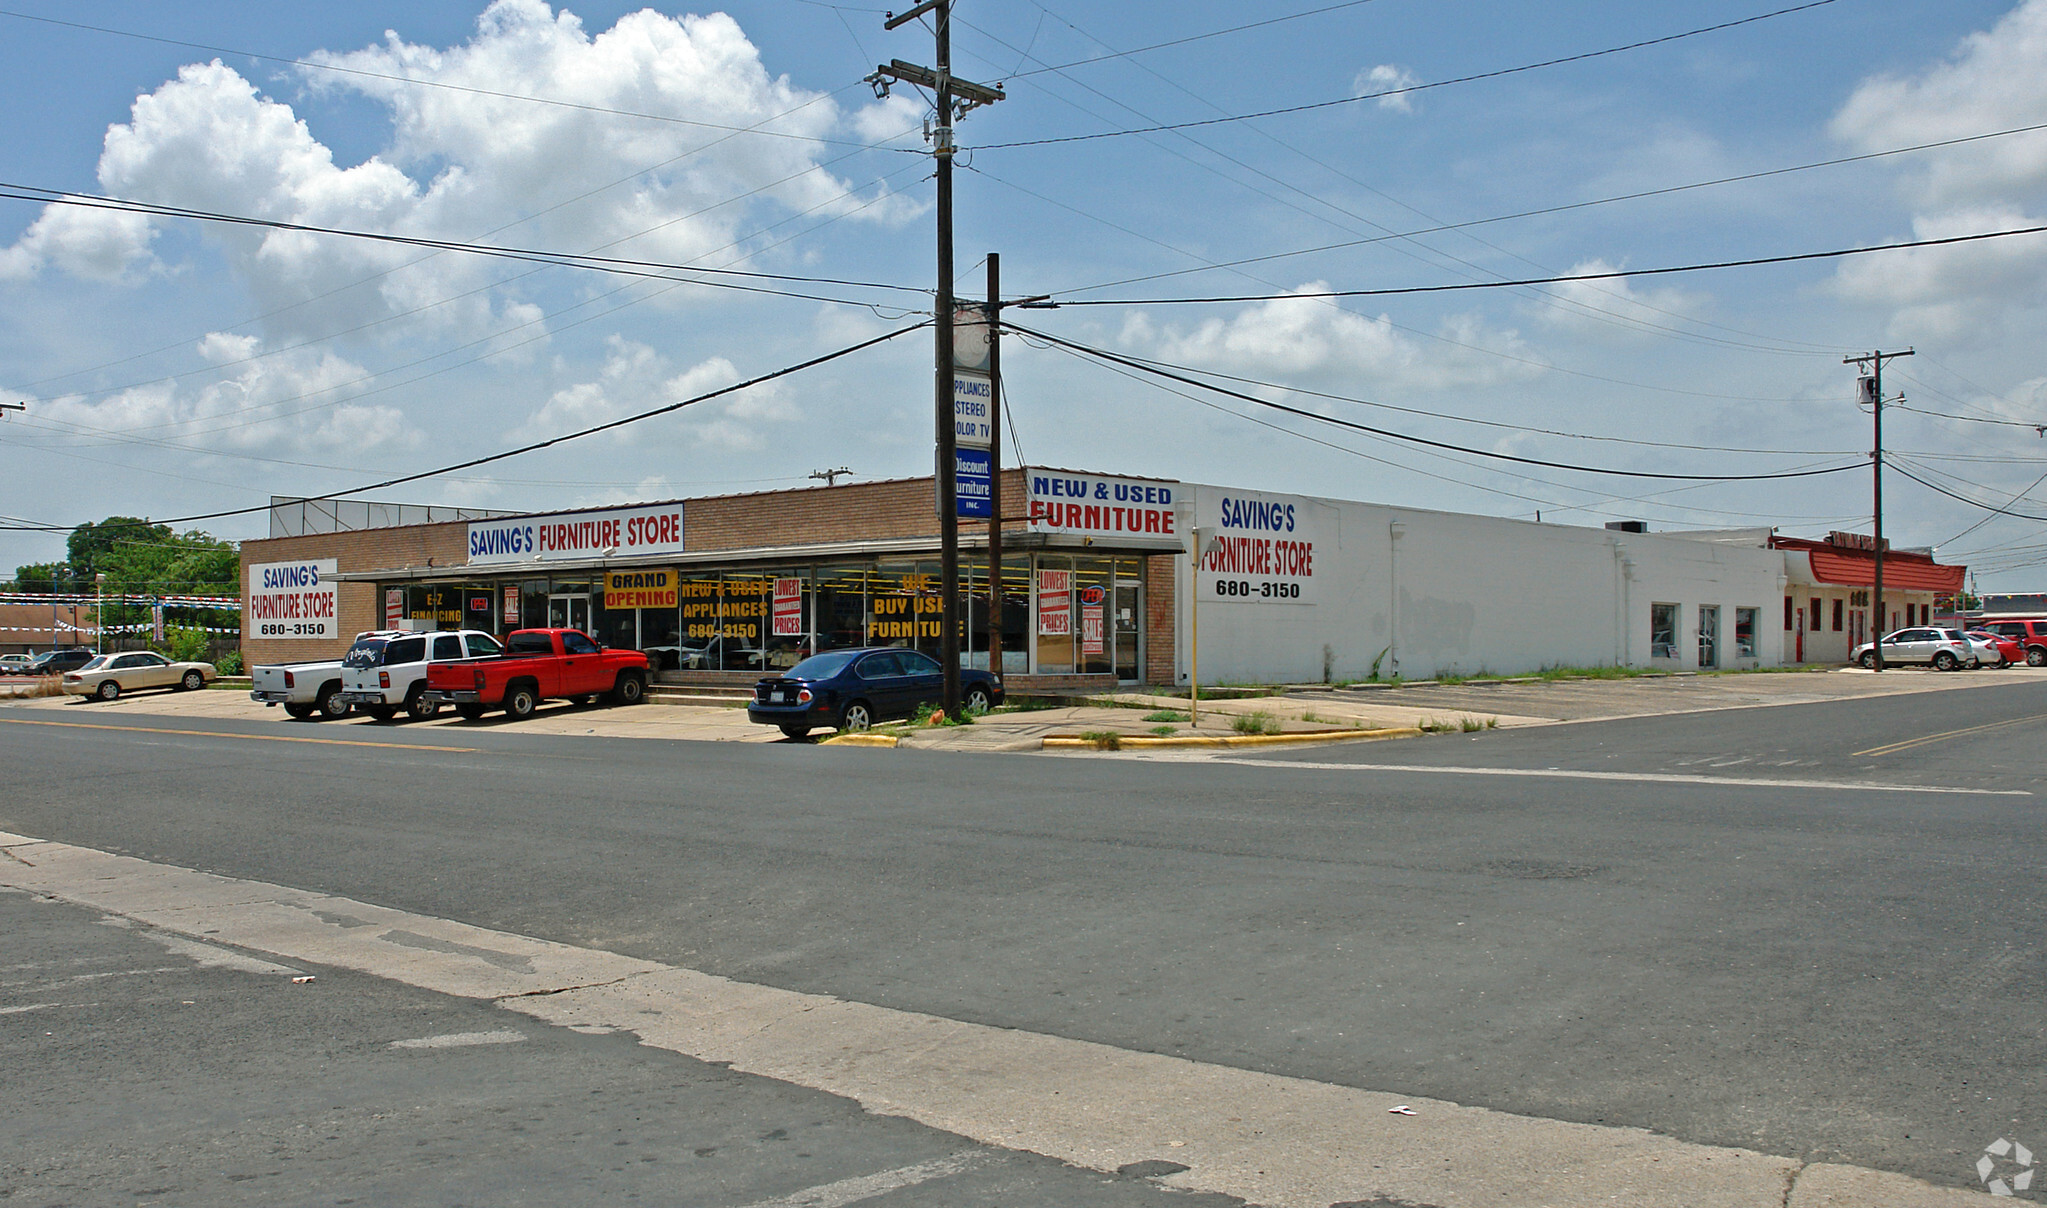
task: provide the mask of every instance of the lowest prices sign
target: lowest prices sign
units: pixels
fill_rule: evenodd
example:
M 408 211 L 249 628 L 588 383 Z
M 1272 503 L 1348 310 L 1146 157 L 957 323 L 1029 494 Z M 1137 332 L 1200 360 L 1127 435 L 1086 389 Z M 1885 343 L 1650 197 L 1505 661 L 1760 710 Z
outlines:
M 1315 547 L 1322 535 L 1324 506 L 1302 497 L 1202 488 L 1196 496 L 1196 526 L 1207 531 L 1199 563 L 1196 586 L 1202 600 L 1271 604 L 1306 604 L 1315 602 Z
M 245 630 L 253 638 L 303 638 L 330 639 L 337 636 L 337 559 L 325 559 L 250 565 L 244 603 Z

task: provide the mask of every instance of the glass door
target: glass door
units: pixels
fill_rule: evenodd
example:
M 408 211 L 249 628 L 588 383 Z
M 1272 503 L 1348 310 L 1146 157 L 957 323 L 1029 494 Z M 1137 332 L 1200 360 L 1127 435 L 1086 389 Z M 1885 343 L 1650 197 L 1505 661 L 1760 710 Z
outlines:
M 1138 683 L 1141 679 L 1140 624 L 1142 614 L 1141 588 L 1139 584 L 1119 581 L 1114 588 L 1112 615 L 1114 639 L 1114 667 L 1118 680 L 1123 683 Z
M 1698 666 L 1701 670 L 1717 668 L 1717 643 L 1719 627 L 1720 611 L 1719 606 L 1700 606 L 1699 613 Z
M 589 596 L 579 595 L 551 595 L 548 600 L 548 627 L 577 629 L 587 633 L 589 624 Z

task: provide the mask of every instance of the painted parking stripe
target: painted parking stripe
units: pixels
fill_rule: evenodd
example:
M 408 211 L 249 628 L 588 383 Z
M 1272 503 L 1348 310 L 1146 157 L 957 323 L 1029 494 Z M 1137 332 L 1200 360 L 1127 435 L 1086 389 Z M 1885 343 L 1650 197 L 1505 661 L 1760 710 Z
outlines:
M 1551 768 L 1504 768 L 1297 761 L 1281 759 L 1216 758 L 1202 762 L 1228 764 L 1267 769 L 1292 768 L 1319 770 L 1457 776 L 1550 778 L 1635 783 L 1681 784 L 1720 787 L 1762 787 L 1843 791 L 2008 796 L 2033 796 L 2031 791 L 1916 785 L 1892 783 L 1700 775 L 1664 773 L 1630 773 Z
M 434 1036 L 394 1041 L 388 1046 L 396 1049 L 425 1050 L 493 1045 L 524 1042 L 528 1037 L 515 1030 L 501 1029 L 499 1030 L 443 1034 Z
M 458 753 L 476 753 L 477 748 L 434 745 L 273 735 L 260 735 L 180 729 L 176 728 L 8 718 L 0 718 L 0 724 L 11 724 L 137 732 L 165 735 L 207 737 L 260 741 L 303 743 Z
M 744 1208 L 843 1208 L 902 1189 L 958 1174 L 985 1160 L 980 1154 L 968 1151 L 937 1160 L 820 1185 L 785 1196 L 749 1204 Z
M 542 1022 L 584 1031 L 628 1032 L 648 1046 L 850 1099 L 875 1113 L 900 1116 L 986 1146 L 1039 1154 L 1105 1173 L 1142 1163 L 1169 1162 L 1178 1169 L 1155 1180 L 1178 1190 L 1212 1191 L 1273 1208 L 1323 1208 L 1341 1202 L 1482 1203 L 1503 1208 L 1815 1208 L 1871 1203 L 1893 1208 L 1964 1208 L 1982 1196 L 1893 1173 L 1678 1140 L 1641 1129 L 1560 1121 L 1261 1072 L 742 982 L 693 970 L 255 881 L 224 877 L 1 832 L 0 845 L 24 857 L 0 864 L 0 885 L 114 913 L 152 927 L 291 960 L 348 968 L 427 990 L 484 1001 Z M 821 1186 L 769 1205 L 818 1208 L 867 1184 Z
M 1882 756 L 1956 738 L 2038 721 L 2047 720 L 2047 715 L 2032 715 L 1939 733 L 1917 736 L 1913 738 L 1860 751 L 1854 752 L 1855 756 Z

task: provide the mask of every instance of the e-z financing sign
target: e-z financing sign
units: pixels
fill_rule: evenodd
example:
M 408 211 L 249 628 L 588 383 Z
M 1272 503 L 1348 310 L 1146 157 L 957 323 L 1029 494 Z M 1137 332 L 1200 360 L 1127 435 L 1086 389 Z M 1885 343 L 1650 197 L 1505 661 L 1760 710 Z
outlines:
M 332 638 L 336 636 L 337 584 L 333 577 L 337 572 L 337 559 L 250 565 L 244 616 L 248 631 L 255 638 Z
M 1173 546 L 1179 545 L 1173 504 L 1177 485 L 1157 481 L 1109 478 L 1032 469 L 1025 471 L 1029 490 L 1029 525 L 1030 531 L 1114 538 L 1143 537 L 1168 538 Z
M 1304 604 L 1314 602 L 1314 555 L 1323 507 L 1305 498 L 1203 488 L 1197 492 L 1197 527 L 1213 531 L 1204 544 L 1196 585 L 1204 600 L 1280 604 Z
M 676 503 L 659 506 L 508 518 L 471 522 L 468 534 L 468 565 L 481 565 L 588 558 L 608 555 L 624 556 L 683 552 L 683 504 Z

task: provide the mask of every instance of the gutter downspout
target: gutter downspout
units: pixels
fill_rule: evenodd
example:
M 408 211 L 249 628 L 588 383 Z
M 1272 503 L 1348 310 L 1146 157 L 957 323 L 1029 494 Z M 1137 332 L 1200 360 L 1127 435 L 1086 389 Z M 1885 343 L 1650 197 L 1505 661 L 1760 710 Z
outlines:
M 1400 665 L 1397 642 L 1399 589 L 1398 584 L 1398 555 L 1399 541 L 1405 532 L 1405 526 L 1400 520 L 1389 522 L 1389 633 L 1388 654 L 1392 678 L 1398 678 Z

